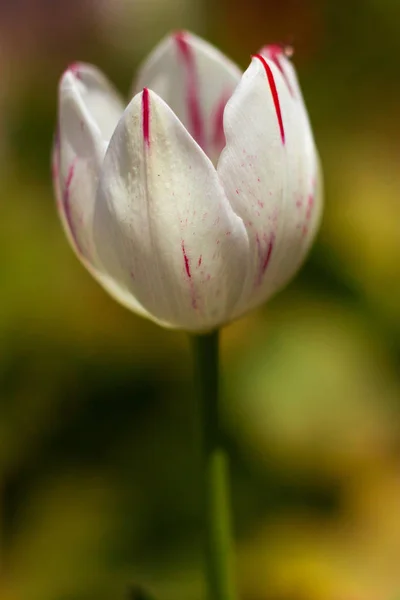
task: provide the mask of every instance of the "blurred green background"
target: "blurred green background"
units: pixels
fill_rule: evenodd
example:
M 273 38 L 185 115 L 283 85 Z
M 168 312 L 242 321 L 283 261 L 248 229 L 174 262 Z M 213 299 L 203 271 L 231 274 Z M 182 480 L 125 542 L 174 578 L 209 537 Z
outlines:
M 266 306 L 223 331 L 224 416 L 233 462 L 233 498 L 237 544 L 237 569 L 241 600 L 396 600 L 400 593 L 400 154 L 400 2 L 393 0 L 104 0 L 98 1 L 4 0 L 0 2 L 0 180 L 1 184 L 0 274 L 0 600 L 123 600 L 128 582 L 147 584 L 160 600 L 199 600 L 202 596 L 199 499 L 190 354 L 187 338 L 135 317 L 113 302 L 82 268 L 68 246 L 56 215 L 50 179 L 49 155 L 56 114 L 56 85 L 65 65 L 78 59 L 96 63 L 126 94 L 139 62 L 170 29 L 187 28 L 209 39 L 246 69 L 250 54 L 267 42 L 291 42 L 325 173 L 326 205 L 321 233 L 308 261 L 293 283 Z

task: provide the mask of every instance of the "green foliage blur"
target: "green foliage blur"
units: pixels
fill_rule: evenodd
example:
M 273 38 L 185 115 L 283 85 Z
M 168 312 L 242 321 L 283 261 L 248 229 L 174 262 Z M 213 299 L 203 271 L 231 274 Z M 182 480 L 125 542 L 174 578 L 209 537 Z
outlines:
M 145 585 L 158 600 L 200 600 L 202 596 L 198 461 L 189 346 L 185 335 L 166 331 L 127 312 L 111 300 L 76 260 L 58 223 L 52 191 L 49 159 L 56 114 L 56 90 L 59 76 L 69 62 L 82 60 L 95 63 L 127 94 L 137 66 L 160 38 L 173 29 L 187 28 L 209 39 L 246 69 L 250 54 L 266 42 L 290 42 L 296 50 L 294 55 L 321 156 L 325 176 L 326 204 L 321 233 L 309 259 L 293 283 L 266 306 L 226 329 L 222 336 L 225 424 L 232 456 L 233 498 L 237 544 L 237 570 L 241 600 L 396 600 L 400 591 L 400 3 L 393 0 L 133 0 L 70 1 L 18 0 L 0 3 L 0 161 L 1 201 L 0 274 L 0 600 L 117 600 L 127 598 L 128 586 Z

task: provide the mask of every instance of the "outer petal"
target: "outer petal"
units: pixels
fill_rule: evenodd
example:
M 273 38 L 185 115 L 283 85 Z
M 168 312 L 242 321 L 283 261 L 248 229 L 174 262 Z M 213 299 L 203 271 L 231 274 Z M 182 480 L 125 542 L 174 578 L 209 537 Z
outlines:
M 94 232 L 96 248 L 104 271 L 128 292 L 132 293 L 154 318 L 168 323 L 173 327 L 189 330 L 207 330 L 229 319 L 241 293 L 245 275 L 248 240 L 242 220 L 232 211 L 212 164 L 170 109 L 158 95 L 145 89 L 132 100 L 118 126 L 106 154 L 97 197 Z
M 53 180 L 58 210 L 68 238 L 76 254 L 93 275 L 107 290 L 116 299 L 129 308 L 143 314 L 143 310 L 135 300 L 125 295 L 107 276 L 99 271 L 93 244 L 93 222 L 94 206 L 99 174 L 110 137 L 123 111 L 123 105 L 113 88 L 102 74 L 93 66 L 82 64 L 75 64 L 67 70 L 61 79 L 59 93 L 59 126 L 55 138 L 52 161 Z
M 210 44 L 187 32 L 178 32 L 161 42 L 140 69 L 135 88 L 136 92 L 147 86 L 161 96 L 212 160 L 216 160 L 225 144 L 223 128 L 223 115 L 224 107 L 240 80 L 242 73 L 236 65 Z
M 294 94 L 275 62 L 257 55 L 244 75 L 240 84 L 226 107 L 224 121 L 227 144 L 220 158 L 217 170 L 233 208 L 244 220 L 249 235 L 250 251 L 250 261 L 247 280 L 242 297 L 235 310 L 235 317 L 263 302 L 290 279 L 297 270 L 311 243 L 318 225 L 322 202 L 321 186 L 317 155 L 303 102 L 298 94 Z

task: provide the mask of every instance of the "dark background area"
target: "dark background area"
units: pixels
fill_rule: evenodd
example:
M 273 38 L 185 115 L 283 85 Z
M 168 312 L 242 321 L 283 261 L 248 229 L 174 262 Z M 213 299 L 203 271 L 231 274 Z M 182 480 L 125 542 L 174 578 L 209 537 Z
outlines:
M 212 0 L 124 0 L 80 1 L 20 0 L 0 3 L 0 169 L 1 209 L 0 250 L 0 600 L 123 600 L 128 582 L 148 584 L 160 600 L 200 600 L 202 594 L 197 457 L 189 343 L 184 334 L 166 331 L 131 314 L 113 302 L 79 264 L 67 244 L 56 214 L 50 176 L 50 150 L 56 115 L 57 81 L 67 64 L 78 59 L 95 63 L 127 94 L 138 65 L 157 42 L 172 29 L 187 28 L 207 38 L 246 69 L 250 55 L 267 42 L 290 42 L 295 48 L 294 58 L 312 121 L 325 175 L 326 206 L 320 235 L 305 266 L 289 287 L 266 306 L 225 329 L 222 342 L 225 423 L 233 460 L 233 497 L 237 544 L 237 570 L 242 600 L 396 600 L 400 593 L 400 118 L 400 4 L 394 0 Z

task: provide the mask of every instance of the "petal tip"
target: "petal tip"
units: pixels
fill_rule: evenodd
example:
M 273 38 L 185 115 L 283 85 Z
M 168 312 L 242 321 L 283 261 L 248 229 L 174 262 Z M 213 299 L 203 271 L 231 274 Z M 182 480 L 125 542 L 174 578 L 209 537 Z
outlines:
M 285 144 L 285 132 L 283 123 L 282 114 L 278 92 L 275 81 L 274 75 L 270 65 L 269 65 L 267 60 L 260 54 L 256 54 L 251 57 L 260 61 L 265 71 L 271 92 L 272 97 L 278 121 L 282 144 Z
M 293 47 L 288 45 L 280 44 L 273 44 L 264 46 L 260 51 L 260 55 L 264 55 L 276 65 L 285 81 L 292 98 L 295 94 L 286 71 L 284 67 L 284 62 L 282 62 L 282 58 L 286 59 L 290 59 L 294 52 Z
M 83 81 L 82 64 L 78 62 L 74 62 L 67 66 L 67 67 L 62 74 L 60 80 L 60 85 L 61 89 L 69 89 L 74 86 L 77 81 Z
M 186 44 L 190 42 L 192 35 L 188 30 L 183 29 L 179 29 L 174 31 L 173 31 L 171 35 L 172 39 L 179 44 L 180 43 Z
M 172 38 L 177 47 L 179 53 L 183 56 L 185 60 L 191 60 L 190 39 L 190 35 L 187 31 L 183 30 L 178 30 L 173 33 Z
M 82 80 L 83 77 L 82 72 L 82 64 L 78 62 L 72 62 L 67 68 L 65 72 L 66 73 L 70 73 L 77 79 Z
M 294 48 L 291 44 L 281 43 L 274 43 L 272 44 L 267 44 L 262 47 L 260 51 L 261 54 L 266 54 L 268 58 L 272 59 L 276 56 L 283 55 L 290 59 L 294 53 Z

